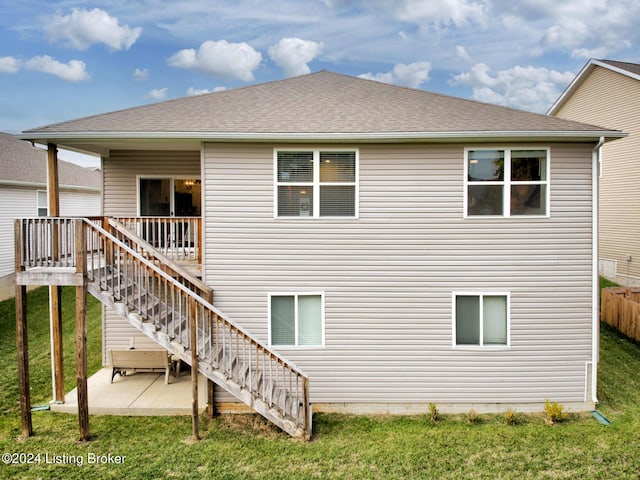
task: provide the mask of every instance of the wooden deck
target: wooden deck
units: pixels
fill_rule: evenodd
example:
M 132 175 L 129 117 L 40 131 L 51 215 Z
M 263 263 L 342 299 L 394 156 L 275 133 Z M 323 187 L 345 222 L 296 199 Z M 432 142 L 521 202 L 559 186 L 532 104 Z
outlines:
M 129 226 L 110 218 L 43 218 L 17 219 L 15 223 L 16 267 L 16 329 L 23 432 L 24 437 L 32 436 L 32 426 L 29 387 L 26 308 L 26 285 L 50 285 L 53 292 L 58 291 L 51 303 L 60 311 L 59 285 L 71 285 L 76 287 L 76 402 L 82 442 L 89 439 L 89 397 L 101 399 L 102 394 L 90 394 L 87 367 L 86 299 L 89 293 L 125 318 L 164 349 L 191 366 L 191 413 L 194 438 L 199 438 L 198 425 L 200 398 L 205 389 L 199 387 L 199 373 L 207 377 L 207 397 L 213 406 L 215 383 L 295 438 L 310 439 L 312 418 L 308 376 L 296 366 L 235 324 L 213 305 L 213 290 L 176 262 L 200 263 L 200 241 L 191 236 L 185 243 L 186 232 L 197 228 L 192 226 L 173 234 L 193 220 L 159 221 L 139 228 L 135 225 Z M 52 321 L 53 363 L 55 367 L 55 400 L 65 399 L 60 313 Z M 151 386 L 143 387 L 139 394 L 123 395 L 127 410 L 144 410 L 147 406 L 134 406 L 146 390 L 155 390 L 155 375 Z M 161 231 L 160 238 L 148 233 L 148 229 Z M 107 405 L 113 404 L 113 396 L 104 394 Z M 176 243 L 165 244 L 163 239 L 170 239 Z

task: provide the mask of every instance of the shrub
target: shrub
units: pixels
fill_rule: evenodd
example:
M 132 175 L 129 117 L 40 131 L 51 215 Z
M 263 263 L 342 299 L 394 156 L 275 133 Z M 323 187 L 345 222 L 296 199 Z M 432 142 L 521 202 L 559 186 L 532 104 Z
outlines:
M 552 425 L 560 421 L 564 420 L 567 416 L 563 411 L 564 407 L 557 402 L 550 403 L 549 399 L 546 399 L 544 408 L 546 415 L 545 420 L 547 424 Z
M 469 424 L 473 424 L 477 422 L 478 420 L 478 414 L 474 409 L 470 409 L 467 414 L 467 420 Z
M 516 425 L 519 419 L 516 410 L 512 408 L 508 408 L 505 413 L 505 419 L 508 425 Z
M 429 404 L 430 418 L 432 423 L 436 423 L 438 421 L 439 417 L 439 413 L 435 403 L 431 403 Z

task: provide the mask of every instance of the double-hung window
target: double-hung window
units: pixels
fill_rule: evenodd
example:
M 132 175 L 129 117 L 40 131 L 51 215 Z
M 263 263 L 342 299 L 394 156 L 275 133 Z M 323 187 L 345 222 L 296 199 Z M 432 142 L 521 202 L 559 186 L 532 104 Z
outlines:
M 509 346 L 509 295 L 502 293 L 453 293 L 453 346 Z
M 549 216 L 549 149 L 515 149 L 506 148 L 504 149 L 466 149 L 465 154 L 465 184 L 466 216 Z
M 48 198 L 46 190 L 37 190 L 37 212 L 38 216 L 42 216 L 44 217 L 48 216 Z
M 270 344 L 274 346 L 324 346 L 324 305 L 323 294 L 306 294 L 270 294 L 269 299 L 270 323 Z
M 357 217 L 358 211 L 358 150 L 276 150 L 275 155 L 275 181 L 276 217 Z

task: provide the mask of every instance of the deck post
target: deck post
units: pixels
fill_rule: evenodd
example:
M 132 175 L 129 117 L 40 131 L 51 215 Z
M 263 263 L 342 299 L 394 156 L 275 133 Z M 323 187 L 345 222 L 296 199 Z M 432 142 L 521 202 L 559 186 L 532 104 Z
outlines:
M 27 308 L 26 286 L 20 285 L 16 282 L 15 301 L 16 323 L 16 341 L 18 368 L 18 374 L 22 430 L 22 436 L 26 438 L 33 435 L 30 394 L 30 386 L 28 362 Z M 22 270 L 22 255 L 21 224 L 20 220 L 15 220 L 15 261 L 16 273 Z
M 53 403 L 64 403 L 65 396 L 64 381 L 63 343 L 62 326 L 62 315 L 61 286 L 51 285 L 49 289 L 50 324 L 52 345 L 51 344 L 52 362 L 53 388 Z
M 79 429 L 80 435 L 79 440 L 84 442 L 89 440 L 90 436 L 89 424 L 88 391 L 87 326 L 86 313 L 87 291 L 86 261 L 84 227 L 82 219 L 77 219 L 75 223 L 76 269 L 77 273 L 81 273 L 83 277 L 82 285 L 76 287 L 76 377 L 77 389 Z
M 58 217 L 60 213 L 59 210 L 59 187 L 58 164 L 57 147 L 55 144 L 49 143 L 47 153 L 47 168 L 48 202 L 48 214 L 52 217 Z
M 53 403 L 64 403 L 65 394 L 64 385 L 64 371 L 62 329 L 62 315 L 61 286 L 51 285 L 49 289 L 50 308 L 51 350 L 52 360 Z M 55 217 L 60 216 L 59 205 L 59 181 L 57 148 L 55 144 L 49 143 L 47 151 L 47 181 L 48 203 L 48 216 Z M 58 260 L 59 245 L 58 230 L 53 227 L 53 250 L 54 260 Z
M 200 440 L 199 431 L 198 393 L 198 354 L 197 331 L 197 306 L 196 302 L 193 298 L 189 298 L 190 336 L 191 362 L 192 397 L 192 422 L 193 440 Z
M 217 410 L 215 404 L 215 383 L 209 379 L 207 379 L 207 396 L 208 400 L 207 405 L 207 413 L 210 418 L 217 416 Z

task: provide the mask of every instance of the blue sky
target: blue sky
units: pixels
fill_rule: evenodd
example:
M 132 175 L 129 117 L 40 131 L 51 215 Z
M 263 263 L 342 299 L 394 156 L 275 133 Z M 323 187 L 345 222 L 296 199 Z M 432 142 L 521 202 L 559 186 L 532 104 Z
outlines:
M 207 92 L 280 79 L 322 69 L 543 113 L 591 57 L 640 63 L 640 3 L 636 0 L 223 0 L 99 0 L 91 2 L 58 0 L 0 0 L 0 131 L 12 133 L 55 122 Z

